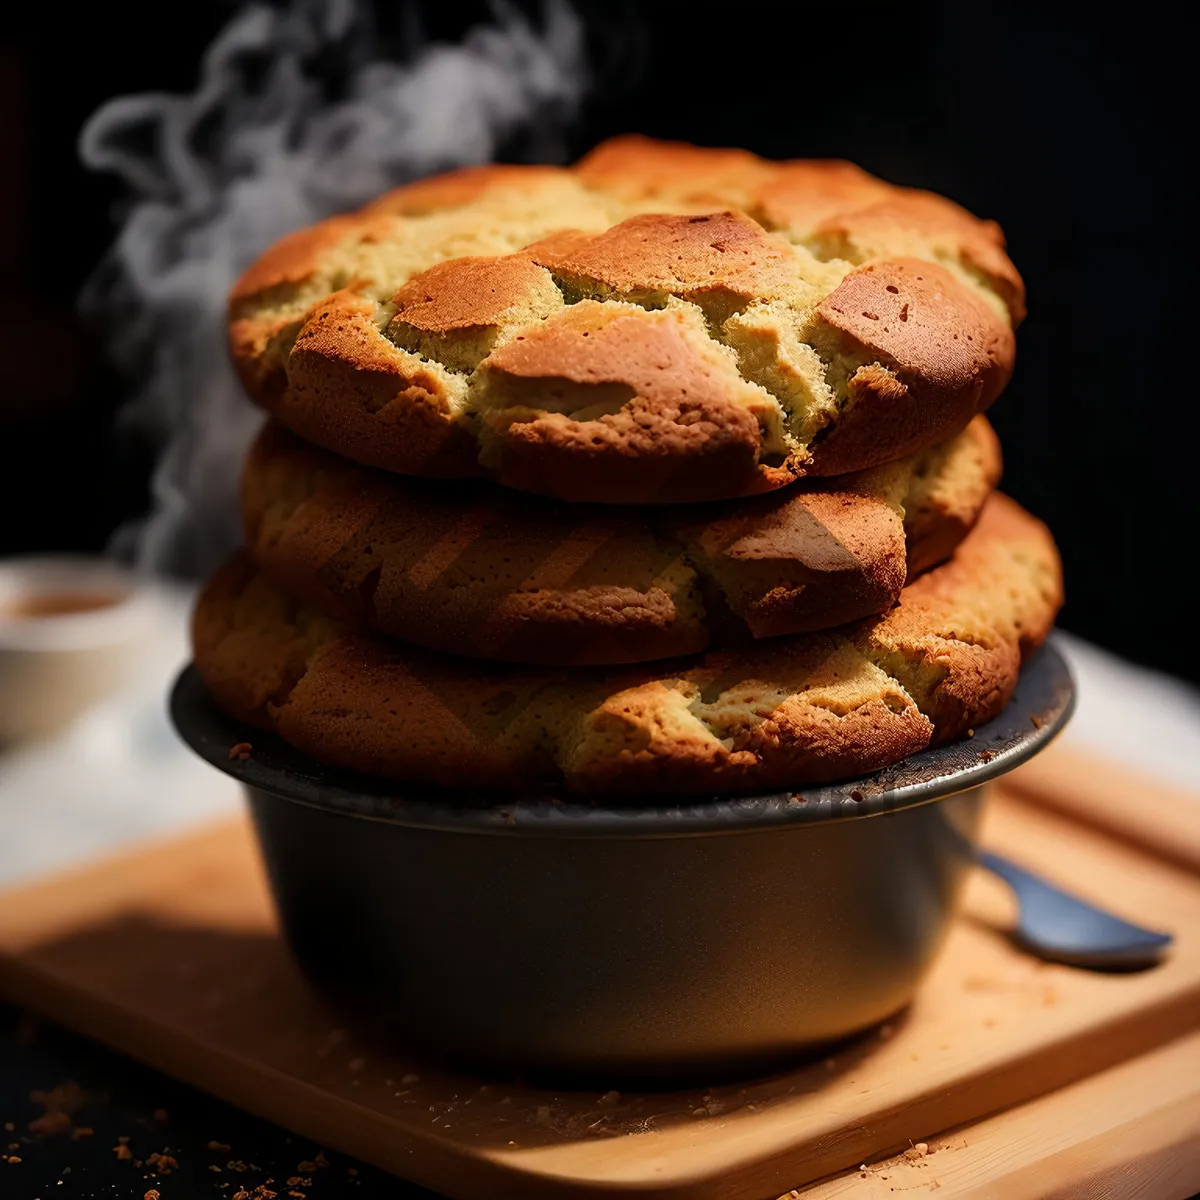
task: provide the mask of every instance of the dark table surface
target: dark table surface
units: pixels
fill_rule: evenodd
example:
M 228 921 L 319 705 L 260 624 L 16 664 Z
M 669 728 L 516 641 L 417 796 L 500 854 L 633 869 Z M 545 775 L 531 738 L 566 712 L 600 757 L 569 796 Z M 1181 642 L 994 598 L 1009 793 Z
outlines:
M 0 1196 L 5 1200 L 145 1200 L 226 1200 L 331 1200 L 437 1200 L 435 1194 L 332 1151 L 224 1104 L 126 1058 L 11 1007 L 0 1004 Z M 169 1156 L 166 1171 L 150 1161 L 152 1155 Z

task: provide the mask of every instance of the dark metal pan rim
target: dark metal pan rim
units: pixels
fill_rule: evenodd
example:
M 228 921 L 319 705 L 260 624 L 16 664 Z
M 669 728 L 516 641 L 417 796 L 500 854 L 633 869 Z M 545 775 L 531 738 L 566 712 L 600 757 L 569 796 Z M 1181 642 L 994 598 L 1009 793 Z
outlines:
M 396 782 L 323 766 L 264 730 L 251 730 L 221 712 L 210 699 L 193 667 L 184 668 L 169 697 L 171 716 L 183 740 L 207 762 L 244 785 L 296 803 L 364 819 L 413 828 L 499 836 L 640 838 L 726 835 L 833 821 L 861 820 L 940 800 L 999 778 L 1043 749 L 1067 723 L 1075 704 L 1074 685 L 1064 659 L 1051 642 L 1026 663 L 1013 699 L 1001 714 L 968 739 L 921 752 L 889 768 L 858 779 L 805 788 L 803 792 L 715 796 L 671 801 L 558 799 L 412 785 L 408 795 Z M 246 759 L 230 759 L 230 748 L 240 742 L 250 742 L 254 751 Z

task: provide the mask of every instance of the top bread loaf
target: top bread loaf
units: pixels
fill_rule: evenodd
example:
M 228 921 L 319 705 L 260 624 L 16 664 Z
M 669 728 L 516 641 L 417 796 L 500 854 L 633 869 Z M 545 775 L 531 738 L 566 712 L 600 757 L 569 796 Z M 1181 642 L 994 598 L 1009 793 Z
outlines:
M 1012 373 L 1015 327 L 1023 316 L 1023 288 L 998 227 L 933 194 L 889 185 L 842 161 L 766 161 L 739 150 L 712 150 L 628 136 L 604 143 L 573 168 L 497 166 L 462 169 L 395 190 L 354 214 L 333 218 L 278 242 L 243 275 L 231 295 L 230 332 L 235 363 L 252 398 L 300 436 L 356 461 L 406 474 L 454 478 L 485 475 L 511 487 L 566 499 L 619 503 L 667 503 L 729 498 L 773 490 L 802 475 L 835 475 L 892 461 L 952 436 L 995 399 Z

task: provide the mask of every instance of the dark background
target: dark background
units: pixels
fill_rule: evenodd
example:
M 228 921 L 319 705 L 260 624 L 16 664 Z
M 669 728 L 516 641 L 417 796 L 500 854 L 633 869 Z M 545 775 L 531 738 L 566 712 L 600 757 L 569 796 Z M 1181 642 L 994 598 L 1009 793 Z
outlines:
M 1051 524 L 1063 550 L 1069 587 L 1063 626 L 1133 659 L 1200 680 L 1199 643 L 1189 636 L 1196 549 L 1195 402 L 1190 376 L 1187 308 L 1167 299 L 1187 254 L 1177 155 L 1169 152 L 1167 90 L 1187 82 L 1175 32 L 1154 6 L 1140 5 L 1121 20 L 1055 20 L 1054 10 L 972 4 L 814 6 L 806 4 L 578 3 L 588 25 L 596 82 L 582 116 L 568 129 L 566 151 L 572 157 L 605 135 L 631 130 L 713 144 L 742 145 L 768 156 L 844 156 L 891 180 L 938 190 L 1002 224 L 1030 292 L 1030 316 L 1020 335 L 1017 378 L 992 412 L 1006 449 L 1008 490 Z M 200 52 L 230 13 L 226 3 L 162 7 L 22 5 L 0 39 L 0 552 L 101 547 L 116 524 L 146 507 L 147 448 L 116 444 L 111 421 L 125 384 L 107 369 L 73 313 L 74 296 L 111 237 L 116 186 L 78 166 L 74 142 L 81 123 L 100 102 L 117 92 L 190 89 Z M 415 13 L 430 38 L 453 37 L 488 14 L 484 4 L 381 5 L 383 30 L 399 49 Z

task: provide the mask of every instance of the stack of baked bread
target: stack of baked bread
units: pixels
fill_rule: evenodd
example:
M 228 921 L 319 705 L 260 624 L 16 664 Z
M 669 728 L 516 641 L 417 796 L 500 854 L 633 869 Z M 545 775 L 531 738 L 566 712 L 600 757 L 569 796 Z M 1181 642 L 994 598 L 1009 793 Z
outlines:
M 242 497 L 247 547 L 209 582 L 195 613 L 195 664 L 218 704 L 245 722 L 268 727 L 319 761 L 415 783 L 545 792 L 709 795 L 861 776 L 933 744 L 967 736 L 1008 702 L 1022 662 L 1045 638 L 1062 599 L 1058 555 L 1045 526 L 997 492 L 1001 451 L 983 412 L 1009 381 L 1024 292 L 998 227 L 935 195 L 889 185 L 842 161 L 767 162 L 748 153 L 623 138 L 603 144 L 573 168 L 481 166 L 421 181 L 279 242 L 242 277 L 231 296 L 231 348 L 248 393 L 271 417 L 246 461 Z

